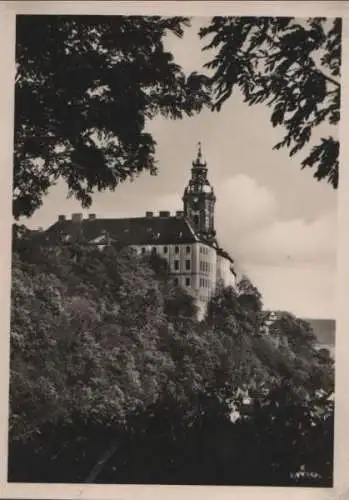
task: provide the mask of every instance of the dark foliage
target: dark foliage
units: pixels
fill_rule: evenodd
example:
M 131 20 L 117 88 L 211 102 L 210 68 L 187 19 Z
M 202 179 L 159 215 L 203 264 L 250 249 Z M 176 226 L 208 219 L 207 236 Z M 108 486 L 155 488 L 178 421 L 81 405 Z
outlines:
M 162 262 L 154 256 L 142 258 L 129 251 L 105 247 L 103 251 L 81 244 L 50 248 L 38 244 L 37 235 L 18 227 L 14 234 L 14 248 L 12 293 L 9 480 L 19 482 L 100 482 L 123 483 L 311 485 L 330 486 L 332 481 L 333 406 L 327 397 L 333 389 L 333 361 L 313 348 L 314 339 L 309 325 L 288 314 L 279 321 L 269 338 L 259 335 L 262 302 L 258 290 L 245 278 L 238 290 L 221 288 L 212 299 L 206 319 L 197 322 L 193 301 L 184 291 L 173 286 Z M 273 342 L 277 336 L 288 339 L 283 348 Z
M 271 108 L 271 122 L 274 127 L 282 125 L 286 130 L 286 134 L 280 142 L 274 146 L 276 150 L 286 146 L 292 156 L 309 144 L 315 129 L 324 122 L 336 126 L 340 118 L 341 19 L 310 18 L 300 22 L 290 17 L 277 18 L 267 17 L 214 17 L 209 24 L 200 30 L 200 37 L 208 41 L 204 50 L 215 50 L 217 55 L 205 66 L 214 71 L 213 80 L 215 97 L 214 108 L 219 111 L 223 104 L 232 94 L 236 87 L 242 92 L 245 102 L 251 105 L 264 103 Z M 338 185 L 338 169 L 339 141 L 333 137 L 321 138 L 320 144 L 314 145 L 302 162 L 302 168 L 310 167 L 314 169 L 314 177 L 318 180 L 326 180 L 336 189 Z
M 179 413 L 177 405 L 150 408 L 147 415 L 143 414 L 133 420 L 133 430 L 111 429 L 104 426 L 87 426 L 82 422 L 75 422 L 75 426 L 63 424 L 59 427 L 47 426 L 35 443 L 35 448 L 15 443 L 11 449 L 11 477 L 15 480 L 32 482 L 45 480 L 49 482 L 85 482 L 86 471 L 93 468 L 95 459 L 111 449 L 113 453 L 96 479 L 97 483 L 220 485 L 319 486 L 332 487 L 333 439 L 333 410 L 327 405 L 331 416 L 317 419 L 311 418 L 308 406 L 283 404 L 276 406 L 274 402 L 253 410 L 253 417 L 242 419 L 233 425 L 224 415 L 223 408 L 211 408 L 209 413 L 189 422 Z M 301 471 L 290 478 L 290 470 Z
M 174 61 L 172 54 L 165 50 L 163 40 L 167 32 L 181 37 L 189 21 L 185 17 L 95 16 L 36 16 L 18 15 L 17 19 L 16 40 L 16 61 L 14 159 L 13 210 L 14 217 L 29 216 L 42 204 L 42 198 L 58 179 L 65 179 L 70 195 L 79 199 L 84 207 L 90 206 L 92 192 L 113 189 L 121 182 L 143 171 L 156 172 L 155 141 L 145 128 L 147 121 L 160 114 L 170 118 L 179 118 L 199 112 L 209 101 L 207 78 L 196 73 L 186 75 Z

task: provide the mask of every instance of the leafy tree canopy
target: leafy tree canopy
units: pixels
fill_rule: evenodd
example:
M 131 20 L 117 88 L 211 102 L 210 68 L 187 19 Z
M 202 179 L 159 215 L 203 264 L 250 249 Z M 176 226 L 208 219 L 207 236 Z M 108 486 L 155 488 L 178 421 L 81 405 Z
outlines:
M 214 17 L 209 24 L 200 30 L 200 37 L 207 41 L 204 50 L 216 50 L 216 55 L 205 66 L 213 71 L 214 99 L 214 108 L 218 111 L 231 95 L 234 89 L 238 88 L 249 105 L 264 103 L 271 107 L 271 122 L 274 127 L 281 125 L 287 130 L 283 138 L 274 149 L 288 148 L 290 156 L 294 155 L 308 144 L 316 127 L 323 123 L 337 125 L 340 117 L 341 19 L 314 18 L 306 19 L 301 22 L 289 17 L 280 18 L 264 17 Z M 302 168 L 309 167 L 314 168 L 314 177 L 318 180 L 326 180 L 336 189 L 338 185 L 338 166 L 339 142 L 334 136 L 325 137 L 311 149 L 302 162 Z
M 259 292 L 249 280 L 242 281 L 239 293 L 231 288 L 220 288 L 210 301 L 206 318 L 201 321 L 196 320 L 194 303 L 186 291 L 174 286 L 160 259 L 138 256 L 128 249 L 117 249 L 108 245 L 102 250 L 84 243 L 71 243 L 58 247 L 45 246 L 37 233 L 21 227 L 14 227 L 14 252 L 12 276 L 10 413 L 10 480 L 69 482 L 89 479 L 113 482 L 184 482 L 231 484 L 256 482 L 294 484 L 289 474 L 297 471 L 302 464 L 320 473 L 322 484 L 331 480 L 331 447 L 332 409 L 327 410 L 327 402 L 315 401 L 315 392 L 321 388 L 326 394 L 333 389 L 333 365 L 330 359 L 312 349 L 313 334 L 304 322 L 286 314 L 275 326 L 275 335 L 284 336 L 289 340 L 282 349 L 270 339 L 256 334 L 260 330 L 258 302 L 246 301 L 246 297 L 259 297 Z M 323 447 L 329 463 L 316 452 L 319 443 Z M 235 426 L 230 418 L 233 409 L 240 414 Z M 143 449 L 147 460 L 138 461 L 138 449 Z M 253 468 L 250 456 L 251 442 L 255 447 Z
M 96 16 L 17 16 L 15 107 L 13 210 L 14 217 L 29 216 L 42 204 L 42 198 L 58 179 L 66 181 L 70 195 L 74 196 L 86 207 L 90 206 L 92 192 L 96 190 L 114 189 L 119 183 L 142 171 L 156 172 L 155 140 L 146 130 L 146 122 L 159 115 L 175 119 L 198 112 L 209 102 L 207 78 L 195 73 L 186 75 L 164 48 L 164 36 L 169 33 L 181 37 L 190 20 L 184 17 Z
M 260 312 L 263 306 L 262 297 L 261 293 L 246 275 L 243 275 L 237 284 L 237 289 L 239 296 L 239 300 L 240 304 L 243 304 L 246 308 L 250 308 L 256 312 Z

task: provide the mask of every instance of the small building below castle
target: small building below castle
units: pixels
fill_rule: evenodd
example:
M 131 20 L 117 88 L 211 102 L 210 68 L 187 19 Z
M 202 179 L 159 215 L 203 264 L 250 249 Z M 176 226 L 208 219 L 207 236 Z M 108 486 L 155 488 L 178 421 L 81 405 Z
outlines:
M 183 195 L 183 209 L 172 214 L 167 211 L 161 211 L 157 214 L 147 211 L 143 217 L 121 218 L 99 218 L 94 214 L 90 214 L 85 218 L 80 214 L 74 214 L 69 218 L 60 214 L 57 221 L 45 231 L 45 235 L 48 241 L 68 242 L 78 238 L 95 245 L 102 246 L 112 243 L 133 248 L 138 255 L 155 253 L 167 261 L 169 270 L 174 280 L 175 284 L 182 287 L 195 297 L 200 317 L 204 314 L 209 300 L 215 292 L 218 285 L 236 287 L 236 274 L 234 268 L 234 262 L 230 255 L 219 246 L 214 225 L 214 210 L 216 199 L 213 188 L 209 183 L 207 165 L 202 158 L 201 144 L 199 144 L 197 157 L 192 163 L 191 176 Z

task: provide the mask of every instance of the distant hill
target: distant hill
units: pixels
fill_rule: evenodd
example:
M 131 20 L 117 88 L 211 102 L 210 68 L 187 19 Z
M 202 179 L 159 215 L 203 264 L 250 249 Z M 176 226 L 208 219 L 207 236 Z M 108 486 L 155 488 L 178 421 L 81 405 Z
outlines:
M 320 319 L 304 318 L 312 327 L 319 341 L 319 344 L 327 345 L 332 348 L 335 344 L 335 320 L 331 319 Z

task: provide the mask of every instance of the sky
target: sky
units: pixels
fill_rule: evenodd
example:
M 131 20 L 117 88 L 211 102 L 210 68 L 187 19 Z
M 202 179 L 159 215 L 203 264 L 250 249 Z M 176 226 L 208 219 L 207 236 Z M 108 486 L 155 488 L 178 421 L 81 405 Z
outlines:
M 328 183 L 314 180 L 310 169 L 301 171 L 300 166 L 305 150 L 291 159 L 286 150 L 272 151 L 273 147 L 283 135 L 283 129 L 274 129 L 270 123 L 270 111 L 265 105 L 247 106 L 237 91 L 219 113 L 206 111 L 194 117 L 176 121 L 157 118 L 148 127 L 157 142 L 158 175 L 154 177 L 145 173 L 133 181 L 122 184 L 113 192 L 96 193 L 90 211 L 101 217 L 141 216 L 148 210 L 180 210 L 182 206 L 182 194 L 190 176 L 191 161 L 196 157 L 198 141 L 202 143 L 203 155 L 208 165 L 208 176 L 217 196 L 215 222 L 219 242 L 233 257 L 239 270 L 246 273 L 261 291 L 266 308 L 287 310 L 299 316 L 325 318 L 335 316 L 335 295 L 337 200 L 336 192 Z M 165 46 L 174 54 L 176 62 L 186 71 L 198 71 L 212 54 L 203 54 L 197 33 L 199 26 L 207 22 L 206 18 L 196 18 L 182 40 L 169 36 Z M 47 227 L 55 222 L 59 214 L 69 214 L 83 211 L 77 201 L 66 198 L 67 188 L 62 182 L 51 189 L 41 209 L 30 219 L 21 220 L 30 227 Z M 324 136 L 337 133 L 333 126 L 323 126 L 317 134 Z

